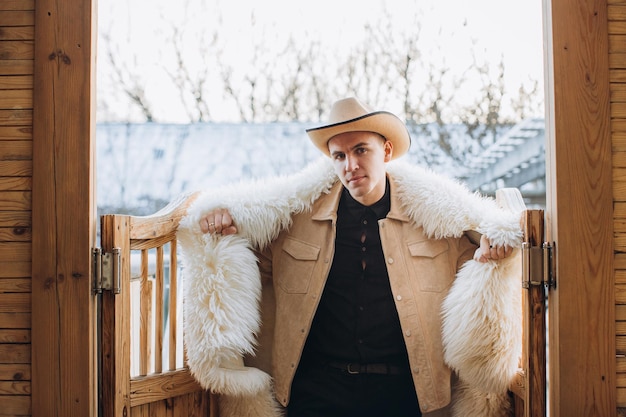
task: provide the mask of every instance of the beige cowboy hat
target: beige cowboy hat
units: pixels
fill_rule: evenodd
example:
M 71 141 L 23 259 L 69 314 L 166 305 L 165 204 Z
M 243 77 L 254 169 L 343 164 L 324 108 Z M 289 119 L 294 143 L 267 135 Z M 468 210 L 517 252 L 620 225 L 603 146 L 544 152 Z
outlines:
M 347 98 L 335 102 L 331 108 L 328 124 L 318 127 L 307 129 L 306 131 L 315 146 L 329 157 L 328 141 L 333 137 L 342 133 L 358 131 L 366 131 L 378 133 L 388 140 L 393 144 L 393 152 L 392 159 L 396 159 L 406 153 L 410 146 L 411 139 L 405 124 L 395 115 L 386 111 L 373 111 L 355 98 Z

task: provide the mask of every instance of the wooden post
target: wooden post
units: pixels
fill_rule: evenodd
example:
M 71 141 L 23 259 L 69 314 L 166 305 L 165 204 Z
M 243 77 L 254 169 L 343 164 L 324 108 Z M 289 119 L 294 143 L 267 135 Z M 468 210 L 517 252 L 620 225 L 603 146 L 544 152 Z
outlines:
M 546 288 L 543 281 L 548 278 L 543 275 L 543 264 L 537 265 L 536 259 L 526 266 L 530 270 L 524 271 L 527 287 L 523 299 L 525 315 L 524 326 L 525 341 L 524 368 L 526 379 L 526 385 L 524 407 L 526 417 L 546 417 L 546 292 Z M 524 214 L 524 242 L 527 246 L 523 251 L 534 251 L 537 259 L 543 259 L 540 255 L 543 250 L 544 224 L 544 210 L 527 210 Z

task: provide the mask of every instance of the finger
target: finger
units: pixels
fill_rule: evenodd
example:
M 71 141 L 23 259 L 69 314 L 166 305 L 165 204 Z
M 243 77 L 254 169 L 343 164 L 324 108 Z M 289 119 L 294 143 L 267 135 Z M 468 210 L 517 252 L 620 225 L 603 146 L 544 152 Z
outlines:
M 237 228 L 233 225 L 230 226 L 222 229 L 222 235 L 229 235 L 236 234 L 237 232 Z
M 200 220 L 200 226 L 201 230 L 203 233 L 207 233 L 210 232 L 210 226 L 213 222 L 207 215 Z

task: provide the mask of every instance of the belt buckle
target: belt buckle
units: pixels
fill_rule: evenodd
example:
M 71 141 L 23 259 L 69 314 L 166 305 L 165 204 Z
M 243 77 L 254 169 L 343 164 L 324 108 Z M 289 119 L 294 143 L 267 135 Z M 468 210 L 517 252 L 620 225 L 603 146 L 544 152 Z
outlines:
M 358 370 L 352 370 L 351 366 L 354 364 L 350 363 L 347 365 L 347 373 L 353 375 L 359 374 L 361 372 Z

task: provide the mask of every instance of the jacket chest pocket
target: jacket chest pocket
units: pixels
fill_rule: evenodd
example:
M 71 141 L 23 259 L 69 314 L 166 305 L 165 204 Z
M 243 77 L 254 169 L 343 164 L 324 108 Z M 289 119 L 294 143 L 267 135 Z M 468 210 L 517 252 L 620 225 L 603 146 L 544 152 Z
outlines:
M 412 266 L 414 271 L 414 275 L 417 279 L 421 290 L 429 292 L 441 292 L 448 289 L 454 277 L 450 262 L 449 249 L 449 244 L 447 240 L 428 240 L 408 244 Z
M 304 293 L 308 292 L 309 287 L 315 265 L 319 257 L 320 248 L 311 244 L 291 237 L 287 237 L 284 242 L 279 257 L 275 262 L 273 266 L 277 283 L 282 290 L 288 293 Z

